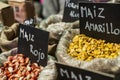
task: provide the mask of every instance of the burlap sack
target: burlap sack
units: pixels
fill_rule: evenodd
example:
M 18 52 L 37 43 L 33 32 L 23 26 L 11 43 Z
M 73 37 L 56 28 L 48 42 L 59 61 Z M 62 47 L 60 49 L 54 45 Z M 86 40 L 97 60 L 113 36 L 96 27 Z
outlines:
M 47 30 L 45 29 L 49 26 L 48 25 L 60 22 L 62 21 L 62 15 L 52 15 L 50 16 L 46 19 L 41 22 L 39 26 L 40 29 Z
M 54 63 L 52 64 L 51 64 L 45 67 L 44 70 L 42 70 L 38 78 L 38 80 L 56 80 L 57 78 L 57 71 Z
M 0 37 L 0 47 L 2 51 L 3 52 L 7 51 L 13 48 L 17 47 L 18 39 L 17 37 L 18 27 L 19 24 L 18 23 L 14 23 L 13 25 L 9 27 L 5 26 L 4 27 L 2 30 Z
M 38 77 L 38 80 L 56 80 L 57 78 L 57 70 L 55 64 L 56 61 L 54 57 L 50 56 L 48 56 L 48 61 L 47 65 L 40 73 Z
M 19 24 L 18 23 L 14 23 L 13 25 L 9 27 L 5 26 L 3 26 L 3 28 L 1 32 L 0 39 L 0 48 L 2 52 L 4 52 L 12 49 L 13 48 L 17 47 L 18 45 L 18 28 Z M 52 44 L 54 45 L 48 45 L 48 49 L 49 47 L 48 52 L 52 51 L 50 52 L 54 52 L 55 48 L 53 47 L 56 47 L 56 44 Z M 36 28 L 38 28 L 37 26 Z
M 112 59 L 98 58 L 96 58 L 88 62 L 84 61 L 81 61 L 74 58 L 68 55 L 67 52 L 68 47 L 73 37 L 77 34 L 79 34 L 79 30 L 76 29 L 72 30 L 73 29 L 66 31 L 61 38 L 57 47 L 56 54 L 56 58 L 57 56 L 58 61 L 69 65 L 74 66 L 81 68 L 93 70 L 100 71 L 113 74 L 119 72 L 120 72 L 120 56 L 116 57 L 118 58 Z
M 79 22 L 77 20 L 76 22 L 70 23 L 61 22 L 53 24 L 48 25 L 48 28 L 47 26 L 46 31 L 49 31 L 50 33 L 50 41 L 51 39 L 54 40 L 59 40 L 62 35 L 62 34 L 64 31 L 69 29 L 70 28 L 77 28 L 79 26 Z
M 1 55 L 0 53 L 0 68 L 3 64 L 3 63 L 7 61 L 8 56 L 13 55 L 15 55 L 17 52 L 17 48 L 14 48 L 10 50 L 2 53 Z
M 4 25 L 0 36 L 0 47 L 2 52 L 4 52 L 16 47 L 17 47 L 18 43 L 18 35 L 17 34 L 18 30 L 18 26 L 19 24 L 18 23 L 14 23 L 12 26 L 8 27 L 7 26 L 5 27 Z M 61 16 L 56 15 L 52 17 L 51 15 L 47 20 L 44 20 L 47 22 L 42 24 L 48 24 L 46 25 L 54 23 L 59 22 L 62 20 L 62 16 Z M 49 50 L 48 48 L 48 53 L 54 53 L 56 46 L 56 44 L 49 44 L 48 46 Z M 41 27 L 42 25 L 44 29 L 45 26 L 41 24 Z M 36 26 L 36 28 L 41 28 L 37 26 Z
M 54 57 L 50 56 L 48 56 L 48 62 L 46 67 L 44 67 L 44 69 L 39 73 L 38 80 L 56 80 L 56 78 L 57 74 L 55 66 L 55 61 L 56 61 Z M 17 54 L 17 48 L 13 48 L 13 49 L 6 52 L 4 52 L 1 54 L 0 55 L 0 68 L 3 64 L 3 63 L 7 61 L 8 56 L 14 55 Z

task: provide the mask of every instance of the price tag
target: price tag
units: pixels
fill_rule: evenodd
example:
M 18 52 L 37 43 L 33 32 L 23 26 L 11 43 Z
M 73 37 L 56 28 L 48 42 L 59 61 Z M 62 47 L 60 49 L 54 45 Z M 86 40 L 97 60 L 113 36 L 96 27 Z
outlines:
M 114 78 L 116 77 L 113 75 L 108 74 L 104 73 L 97 72 L 83 69 L 79 68 L 72 67 L 67 65 L 59 64 L 61 63 L 56 63 L 57 71 L 58 71 L 58 75 L 57 80 L 116 80 Z
M 38 65 L 46 66 L 47 64 L 47 55 L 48 45 L 48 41 L 49 33 L 45 31 L 39 29 L 35 29 L 37 28 L 27 26 L 20 24 L 19 27 L 19 33 L 18 48 L 18 53 L 23 53 L 25 56 L 30 58 L 31 62 L 35 62 L 39 64 Z
M 88 2 L 88 1 L 91 2 L 88 0 L 65 0 L 64 10 L 63 21 L 64 22 L 73 22 L 77 20 L 79 20 L 79 5 L 78 1 L 83 2 L 83 1 Z
M 94 38 L 106 40 L 106 42 L 109 42 L 120 43 L 120 21 L 119 23 L 120 19 L 120 4 L 104 3 L 79 3 L 79 8 L 80 6 L 79 10 L 80 16 L 80 33 Z

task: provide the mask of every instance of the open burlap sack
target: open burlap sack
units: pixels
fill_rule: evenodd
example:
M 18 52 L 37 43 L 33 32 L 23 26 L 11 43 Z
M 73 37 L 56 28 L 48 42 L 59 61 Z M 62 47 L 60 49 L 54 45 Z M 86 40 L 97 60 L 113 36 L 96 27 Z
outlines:
M 40 29 L 47 30 L 45 29 L 49 26 L 48 25 L 60 22 L 62 21 L 62 15 L 52 15 L 50 16 L 46 19 L 41 22 L 39 26 L 39 28 L 42 28 Z
M 79 30 L 75 29 L 74 30 L 72 29 L 67 31 L 66 31 L 61 38 L 57 47 L 56 54 L 56 58 L 57 56 L 58 61 L 69 65 L 74 66 L 81 68 L 93 70 L 100 71 L 113 74 L 119 72 L 120 72 L 120 56 L 116 57 L 118 58 L 110 59 L 100 58 L 96 58 L 92 60 L 87 62 L 88 61 L 84 61 L 78 60 L 68 55 L 67 52 L 68 47 L 73 37 L 77 34 L 79 34 Z
M 79 26 L 79 21 L 75 21 L 77 22 L 69 23 L 61 22 L 53 24 L 48 25 L 48 28 L 47 26 L 46 31 L 49 31 L 50 33 L 50 39 L 57 40 L 59 40 L 62 35 L 63 32 L 68 29 L 73 28 L 78 28 Z
M 56 80 L 57 73 L 56 70 L 55 65 L 55 61 L 56 61 L 54 57 L 50 56 L 48 56 L 48 62 L 46 67 L 44 67 L 44 69 L 39 73 L 38 80 Z M 10 50 L 2 53 L 1 55 L 0 53 L 0 67 L 2 67 L 4 62 L 6 62 L 8 57 L 9 56 L 17 54 L 17 48 L 14 48 Z

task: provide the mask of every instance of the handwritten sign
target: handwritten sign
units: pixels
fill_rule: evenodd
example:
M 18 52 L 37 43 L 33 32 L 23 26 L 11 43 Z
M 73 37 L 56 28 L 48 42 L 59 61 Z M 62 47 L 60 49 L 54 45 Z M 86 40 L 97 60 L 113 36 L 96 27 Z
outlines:
M 80 33 L 94 38 L 106 40 L 107 42 L 111 42 L 120 43 L 120 21 L 119 23 L 120 19 L 120 12 L 119 7 L 120 9 L 120 4 L 104 3 L 79 3 L 80 20 Z
M 49 33 L 45 31 L 37 29 L 36 28 L 27 26 L 20 24 L 19 27 L 19 33 L 18 48 L 18 53 L 23 53 L 25 56 L 30 58 L 31 62 L 36 62 L 40 65 L 45 66 L 47 65 L 47 57 L 48 43 L 48 39 Z
M 79 5 L 78 1 L 83 2 L 83 1 L 88 2 L 88 1 L 91 2 L 88 0 L 65 0 L 65 5 L 64 6 L 65 8 L 64 9 L 63 22 L 75 22 L 73 21 L 79 20 Z
M 56 63 L 57 71 L 58 71 L 58 75 L 57 80 L 114 80 L 115 75 L 114 77 L 114 75 L 111 75 L 104 73 L 97 72 L 93 71 L 95 72 L 87 70 L 79 68 L 72 67 L 67 65 L 59 64 L 61 63 Z

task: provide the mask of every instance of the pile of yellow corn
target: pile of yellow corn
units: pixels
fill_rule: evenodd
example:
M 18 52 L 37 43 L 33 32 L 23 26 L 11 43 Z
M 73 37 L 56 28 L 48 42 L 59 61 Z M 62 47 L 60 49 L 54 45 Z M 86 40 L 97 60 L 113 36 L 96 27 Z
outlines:
M 112 43 L 105 43 L 105 40 L 99 40 L 89 37 L 86 36 L 82 34 L 77 35 L 75 36 L 70 44 L 68 49 L 67 52 L 69 55 L 79 60 L 89 61 L 95 58 L 107 58 L 111 59 L 112 58 L 116 58 L 120 53 L 120 44 Z

